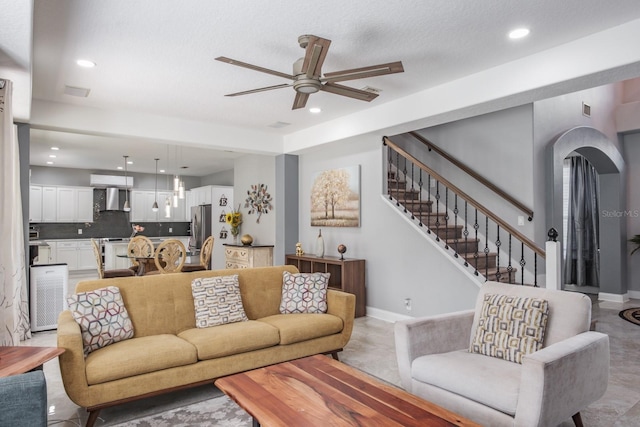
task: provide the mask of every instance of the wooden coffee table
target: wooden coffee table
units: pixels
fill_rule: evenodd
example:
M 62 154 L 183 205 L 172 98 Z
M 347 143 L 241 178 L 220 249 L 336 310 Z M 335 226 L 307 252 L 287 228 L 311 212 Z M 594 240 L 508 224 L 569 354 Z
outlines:
M 55 347 L 16 346 L 9 346 L 7 347 L 0 347 L 0 377 L 4 377 L 24 373 L 36 369 L 41 369 L 44 363 L 58 356 L 63 353 L 66 349 Z
M 393 386 L 387 385 L 357 370 L 323 355 L 317 355 L 220 378 L 214 384 L 225 393 L 253 417 L 253 425 L 266 427 L 342 426 L 480 426 L 452 412 Z

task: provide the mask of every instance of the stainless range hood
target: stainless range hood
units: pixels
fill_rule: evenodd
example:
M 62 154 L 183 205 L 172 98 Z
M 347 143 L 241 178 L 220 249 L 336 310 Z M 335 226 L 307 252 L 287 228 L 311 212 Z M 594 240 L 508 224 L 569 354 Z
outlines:
M 108 211 L 120 211 L 119 196 L 119 188 L 110 187 L 106 189 L 106 200 L 105 198 L 106 203 L 105 210 Z

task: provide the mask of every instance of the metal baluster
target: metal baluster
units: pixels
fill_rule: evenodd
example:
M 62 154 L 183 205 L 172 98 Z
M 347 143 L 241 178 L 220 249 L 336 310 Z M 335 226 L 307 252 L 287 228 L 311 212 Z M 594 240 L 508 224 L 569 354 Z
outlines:
M 387 191 L 389 199 L 392 200 L 391 190 L 391 186 L 389 185 L 389 181 L 391 177 L 392 169 L 393 161 L 392 163 L 393 150 L 392 148 L 388 146 L 387 163 L 388 163 L 387 168 Z
M 430 235 L 431 231 L 431 215 L 432 207 L 431 209 L 432 204 L 428 205 L 427 218 L 427 231 Z M 431 201 L 431 177 L 429 173 L 428 176 L 428 201 Z
M 411 219 L 415 219 L 414 213 L 415 209 L 415 203 L 414 194 L 415 190 L 414 183 L 414 164 L 412 161 L 411 166 L 411 192 L 410 190 L 411 198 L 411 207 L 410 211 L 411 215 Z
M 526 262 L 524 256 L 524 243 L 521 243 L 521 258 L 520 262 L 521 270 L 521 284 L 524 285 L 524 268 L 526 264 Z
M 468 205 L 467 201 L 465 201 L 464 206 L 464 231 L 463 229 L 464 241 L 465 253 L 466 253 L 464 265 L 465 267 L 469 266 L 467 256 L 468 258 L 468 237 L 469 233 L 468 228 Z
M 538 253 L 534 252 L 534 287 L 538 287 L 537 282 L 537 254 Z
M 404 164 L 403 173 L 404 177 L 403 182 L 404 180 L 404 185 L 403 194 L 404 192 L 403 201 L 404 213 L 408 212 L 407 211 L 406 204 L 407 206 L 407 191 L 406 186 L 408 173 L 407 168 L 407 159 L 408 158 L 404 157 Z
M 512 236 L 509 232 L 508 245 L 508 267 L 507 265 L 508 279 L 509 283 L 514 283 L 514 280 L 512 276 L 513 272 L 512 261 L 511 263 L 512 253 Z
M 448 231 L 449 233 L 448 226 L 449 215 L 448 212 L 448 187 L 445 187 L 445 214 L 444 218 L 445 220 L 444 229 L 445 249 L 448 250 L 449 248 L 448 242 L 449 240 Z
M 422 217 L 423 211 L 422 213 L 423 201 L 422 195 L 423 189 L 422 169 L 420 169 L 419 172 L 419 205 L 418 209 L 419 215 L 419 226 L 421 227 L 423 226 Z
M 479 246 L 478 231 L 479 227 L 478 218 L 478 211 L 476 207 L 475 212 L 475 221 L 474 225 L 475 233 L 474 257 L 475 265 L 474 264 L 475 269 L 474 273 L 477 277 L 479 274 L 478 268 L 479 258 L 479 252 L 478 250 Z
M 458 198 L 457 194 L 455 194 L 454 201 L 454 211 L 453 209 L 454 217 L 454 236 L 455 252 L 454 257 L 458 258 L 459 257 L 458 253 L 460 248 L 459 247 L 459 241 L 457 229 L 458 217 Z
M 439 215 L 439 203 L 440 197 L 439 188 L 440 184 L 439 181 L 436 181 L 436 192 L 435 196 L 436 202 L 436 212 L 435 210 L 436 218 L 436 223 L 435 221 L 436 229 L 436 241 L 440 241 L 439 234 L 439 228 L 440 224 Z
M 488 273 L 488 262 L 489 257 L 488 236 L 488 222 L 489 218 L 485 216 L 485 246 L 484 250 L 485 258 L 485 276 L 486 280 L 489 280 Z
M 396 168 L 395 172 L 396 188 L 396 206 L 400 206 L 399 198 L 397 197 L 399 192 L 399 173 L 400 167 L 399 169 L 400 163 L 400 156 L 399 152 L 396 152 Z
M 500 281 L 501 276 L 500 267 L 500 249 L 501 245 L 500 236 L 500 227 L 501 226 L 497 225 L 497 236 L 496 245 L 497 249 L 496 262 L 496 281 Z

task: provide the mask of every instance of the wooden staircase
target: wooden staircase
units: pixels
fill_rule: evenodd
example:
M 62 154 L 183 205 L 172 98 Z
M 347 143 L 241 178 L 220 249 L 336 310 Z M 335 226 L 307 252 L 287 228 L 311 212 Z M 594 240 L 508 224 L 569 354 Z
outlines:
M 476 274 L 481 274 L 488 280 L 510 283 L 516 283 L 516 268 L 500 266 L 498 269 L 498 254 L 480 246 L 480 240 L 475 238 L 474 230 L 472 224 L 464 224 L 464 219 L 449 217 L 443 202 L 439 203 L 441 212 L 434 212 L 434 200 L 425 200 L 426 196 L 424 190 L 421 198 L 420 191 L 413 188 L 407 181 L 397 178 L 395 171 L 388 171 L 387 186 L 389 195 L 413 217 L 419 224 L 427 227 L 427 233 L 434 233 L 436 240 L 444 242 L 446 246 L 450 248 L 476 270 Z M 469 231 L 467 235 L 464 234 L 465 230 Z M 434 199 L 434 193 L 430 197 Z

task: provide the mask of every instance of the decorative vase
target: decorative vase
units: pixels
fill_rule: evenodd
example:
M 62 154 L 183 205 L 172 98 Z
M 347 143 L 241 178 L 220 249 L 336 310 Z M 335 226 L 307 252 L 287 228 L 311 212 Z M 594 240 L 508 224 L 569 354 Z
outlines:
M 247 234 L 246 234 L 241 237 L 241 243 L 245 246 L 249 246 L 253 243 L 253 239 L 251 235 Z
M 317 257 L 323 257 L 324 255 L 324 240 L 321 233 L 321 229 L 320 228 L 319 233 L 319 234 L 316 241 L 315 253 Z

